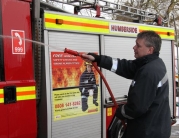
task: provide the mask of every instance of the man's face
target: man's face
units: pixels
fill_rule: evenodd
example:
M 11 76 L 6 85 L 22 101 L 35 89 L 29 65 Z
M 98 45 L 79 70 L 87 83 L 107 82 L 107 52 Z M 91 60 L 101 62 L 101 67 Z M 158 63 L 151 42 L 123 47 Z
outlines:
M 92 66 L 90 65 L 85 66 L 87 67 L 87 72 L 89 72 L 89 74 L 92 70 Z
M 153 53 L 154 49 L 153 47 L 147 47 L 144 42 L 145 42 L 145 39 L 136 39 L 136 45 L 133 47 L 134 51 L 134 56 L 135 58 L 139 58 Z

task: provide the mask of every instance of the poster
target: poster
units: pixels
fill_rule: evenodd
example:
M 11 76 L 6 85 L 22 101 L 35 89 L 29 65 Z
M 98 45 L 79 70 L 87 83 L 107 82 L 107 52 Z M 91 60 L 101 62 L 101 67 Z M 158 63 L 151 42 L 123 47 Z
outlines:
M 99 76 L 97 72 L 93 66 L 91 64 L 84 61 L 79 57 L 74 56 L 66 53 L 60 52 L 51 52 L 51 56 L 52 78 L 52 85 L 53 89 L 52 100 L 53 120 L 55 121 L 82 116 L 87 115 L 98 113 L 100 112 L 100 103 L 101 103 L 99 83 Z

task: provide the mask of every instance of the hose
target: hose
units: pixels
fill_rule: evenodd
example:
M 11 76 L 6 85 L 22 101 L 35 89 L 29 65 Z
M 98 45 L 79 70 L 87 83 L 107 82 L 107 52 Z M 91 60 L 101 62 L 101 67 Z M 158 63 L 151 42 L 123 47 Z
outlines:
M 107 88 L 112 100 L 112 101 L 114 104 L 117 110 L 118 106 L 118 105 L 116 101 L 110 88 L 109 85 L 106 80 L 104 76 L 100 70 L 99 69 L 96 63 L 97 62 L 93 62 L 92 64 L 101 77 L 106 86 L 106 88 Z M 76 51 L 75 51 L 65 48 L 64 53 L 67 53 L 75 56 L 79 56 L 82 57 L 80 53 Z M 121 121 L 125 130 L 126 126 L 126 125 L 124 120 L 121 120 Z
M 118 106 L 118 105 L 113 95 L 112 90 L 111 90 L 109 85 L 101 71 L 99 69 L 96 63 L 97 62 L 93 62 L 92 64 L 101 77 L 103 81 L 104 82 L 107 89 L 109 93 L 114 104 L 117 110 Z M 121 121 L 125 130 L 126 126 L 126 125 L 124 120 L 121 120 Z

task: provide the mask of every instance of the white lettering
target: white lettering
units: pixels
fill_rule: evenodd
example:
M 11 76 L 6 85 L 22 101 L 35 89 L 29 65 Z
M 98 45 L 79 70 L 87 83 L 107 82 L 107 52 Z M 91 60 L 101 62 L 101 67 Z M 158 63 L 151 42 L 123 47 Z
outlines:
M 54 57 L 58 58 L 63 56 L 63 54 L 53 54 L 53 58 Z

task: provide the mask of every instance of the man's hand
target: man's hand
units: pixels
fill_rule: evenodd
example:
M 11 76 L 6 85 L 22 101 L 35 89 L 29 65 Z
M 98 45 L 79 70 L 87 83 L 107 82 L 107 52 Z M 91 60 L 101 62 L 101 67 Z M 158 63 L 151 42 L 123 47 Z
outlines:
M 85 53 L 80 56 L 84 59 L 82 60 L 85 60 L 87 62 L 92 63 L 90 62 L 95 62 L 100 63 L 101 57 L 101 56 L 94 53 Z
M 84 60 L 87 62 L 91 62 L 90 63 L 94 61 L 95 59 L 92 55 L 84 54 L 81 55 L 81 56 L 83 59 Z
M 119 106 L 116 110 L 115 115 L 118 119 L 123 119 L 121 120 L 126 119 L 122 114 L 122 106 L 125 106 L 123 105 L 124 104 L 120 105 Z

